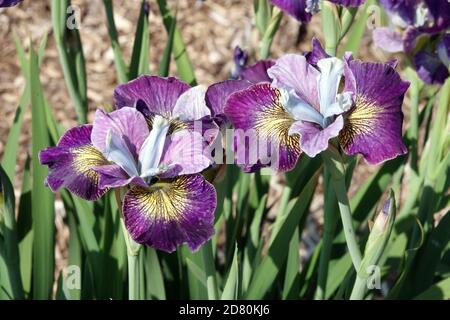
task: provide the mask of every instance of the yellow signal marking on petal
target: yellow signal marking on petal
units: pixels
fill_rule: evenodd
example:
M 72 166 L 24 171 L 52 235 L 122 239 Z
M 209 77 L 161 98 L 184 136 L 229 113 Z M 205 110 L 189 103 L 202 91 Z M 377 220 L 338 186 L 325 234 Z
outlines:
M 171 119 L 170 122 L 170 126 L 167 135 L 170 135 L 175 132 L 180 130 L 187 129 L 188 129 L 188 125 L 186 123 L 176 119 Z M 147 123 L 149 130 L 151 130 L 153 126 L 153 117 L 149 117 L 151 118 L 146 118 Z M 168 119 L 171 117 L 165 117 Z
M 80 174 L 84 175 L 93 182 L 97 183 L 99 178 L 99 174 L 95 171 L 90 168 L 97 166 L 108 164 L 108 162 L 101 152 L 91 145 L 85 145 L 87 146 L 78 147 L 73 149 L 72 152 L 74 156 L 73 161 L 73 166 L 76 171 Z
M 355 136 L 367 134 L 373 132 L 381 110 L 382 110 L 376 103 L 363 96 L 357 96 L 355 101 L 355 105 L 348 115 L 345 120 L 344 128 L 340 131 L 339 138 L 341 144 L 344 148 L 353 142 Z
M 138 208 L 138 210 L 142 212 L 151 220 L 178 221 L 182 218 L 183 211 L 187 210 L 187 198 L 188 192 L 186 183 L 188 178 L 181 177 L 167 183 L 159 183 L 153 186 L 146 188 L 138 186 L 135 187 L 130 190 L 130 199 L 134 199 L 135 204 Z
M 271 90 L 274 98 L 273 104 L 265 106 L 263 112 L 256 113 L 255 128 L 259 133 L 263 137 L 279 140 L 281 144 L 286 146 L 296 152 L 300 153 L 299 140 L 299 135 L 294 135 L 290 136 L 288 132 L 290 127 L 295 121 L 291 115 L 285 110 L 280 101 L 281 94 L 280 91 L 267 84 L 267 89 Z

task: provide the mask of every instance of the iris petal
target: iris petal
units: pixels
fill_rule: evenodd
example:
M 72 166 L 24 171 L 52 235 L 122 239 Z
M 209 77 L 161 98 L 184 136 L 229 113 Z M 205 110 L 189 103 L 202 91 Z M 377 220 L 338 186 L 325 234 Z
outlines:
M 61 139 L 56 147 L 50 147 L 40 152 L 39 156 L 41 164 L 49 166 L 49 174 L 46 180 L 46 184 L 55 192 L 63 186 L 73 193 L 84 199 L 91 200 L 95 200 L 101 197 L 108 189 L 99 185 L 99 175 L 94 169 L 94 167 L 107 165 L 108 163 L 103 154 L 92 145 L 91 139 L 92 125 L 81 125 L 67 131 Z
M 113 162 L 120 166 L 125 172 L 131 176 L 139 176 L 135 160 L 122 136 L 120 136 L 112 130 L 109 130 L 106 139 L 106 146 L 104 154 L 108 160 Z
M 125 195 L 123 203 L 123 210 L 125 225 L 131 236 L 135 241 L 167 252 L 172 252 L 180 245 L 186 243 L 193 252 L 214 235 L 214 213 L 216 206 L 216 195 L 214 187 L 200 175 L 188 175 L 165 181 L 146 188 L 136 186 L 129 190 Z
M 318 86 L 320 106 L 320 113 L 324 116 L 327 112 L 327 108 L 331 106 L 335 103 L 340 81 L 344 70 L 344 62 L 336 57 L 331 57 L 319 60 L 317 64 L 321 72 L 318 78 Z
M 143 144 L 141 149 L 139 153 L 139 158 L 141 177 L 143 178 L 147 178 L 154 175 L 159 172 L 158 168 L 166 139 L 166 136 L 169 129 L 170 125 L 169 121 L 162 117 L 158 115 L 156 115 L 153 120 L 153 126 L 151 131 L 149 135 Z

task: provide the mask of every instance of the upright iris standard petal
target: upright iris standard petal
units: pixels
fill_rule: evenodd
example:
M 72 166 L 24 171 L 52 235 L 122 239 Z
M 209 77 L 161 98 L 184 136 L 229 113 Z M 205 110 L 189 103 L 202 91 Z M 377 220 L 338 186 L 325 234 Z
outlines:
M 273 85 L 278 88 L 284 88 L 288 90 L 294 90 L 295 94 L 302 100 L 318 110 L 320 110 L 317 79 L 319 78 L 320 72 L 307 62 L 306 58 L 304 56 L 297 54 L 286 54 L 277 60 L 274 66 L 271 67 L 268 71 L 269 76 L 273 79 Z
M 93 168 L 109 164 L 107 160 L 100 151 L 93 146 L 91 139 L 92 125 L 82 125 L 68 130 L 60 140 L 56 147 L 50 147 L 40 152 L 39 157 L 41 164 L 49 166 L 49 174 L 46 180 L 46 184 L 55 192 L 63 187 L 82 198 L 89 200 L 95 200 L 101 197 L 107 190 L 107 188 L 99 186 L 99 175 Z
M 166 140 L 166 138 L 169 128 L 169 121 L 158 115 L 154 117 L 152 129 L 149 135 L 143 144 L 141 149 L 139 153 L 139 158 L 141 177 L 144 178 L 150 178 L 158 173 L 159 173 L 159 167 Z
M 272 80 L 267 73 L 267 70 L 275 64 L 275 61 L 271 60 L 260 60 L 260 61 L 243 69 L 241 73 L 241 79 L 246 80 L 254 84 L 262 82 L 271 82 Z
M 189 89 L 189 85 L 173 77 L 166 78 L 155 76 L 143 76 L 124 84 L 120 85 L 116 88 L 114 93 L 115 103 L 117 108 L 128 107 L 140 107 L 150 114 L 158 114 L 167 118 L 171 117 L 172 111 L 180 95 Z
M 346 90 L 354 92 L 354 107 L 345 115 L 345 124 L 339 136 L 340 143 L 345 152 L 350 155 L 361 153 L 369 163 L 376 164 L 406 153 L 407 149 L 402 140 L 402 130 L 403 114 L 401 110 L 404 95 L 409 86 L 408 82 L 402 81 L 399 75 L 389 64 L 373 63 L 365 63 L 357 60 L 353 60 L 348 62 L 345 74 L 346 79 L 354 79 L 346 83 Z
M 211 114 L 216 122 L 220 127 L 225 126 L 228 122 L 224 113 L 225 104 L 228 98 L 231 94 L 235 92 L 246 88 L 252 84 L 248 81 L 242 80 L 227 80 L 222 82 L 216 83 L 210 86 L 207 91 L 205 98 L 206 104 L 211 111 Z
M 216 206 L 216 195 L 214 187 L 200 175 L 188 175 L 165 181 L 162 181 L 155 185 L 145 188 L 137 186 L 128 191 L 125 195 L 123 202 L 123 213 L 126 227 L 132 238 L 139 243 L 168 252 L 173 252 L 180 245 L 186 243 L 193 252 L 212 237 L 214 233 L 214 213 Z
M 305 52 L 305 57 L 308 63 L 314 66 L 317 66 L 318 61 L 322 59 L 328 58 L 330 57 L 323 48 L 320 42 L 317 38 L 313 38 L 312 41 L 312 50 L 309 52 Z
M 316 13 L 312 11 L 316 8 L 315 4 L 318 3 L 318 0 L 272 0 L 272 4 L 278 7 L 282 10 L 296 19 L 301 22 L 307 22 L 311 20 L 312 13 Z M 309 2 L 309 8 L 307 3 Z
M 270 166 L 279 171 L 288 171 L 294 167 L 300 154 L 298 135 L 290 136 L 288 132 L 290 127 L 295 121 L 293 117 L 284 108 L 280 100 L 282 95 L 279 90 L 267 83 L 263 83 L 254 85 L 248 88 L 232 94 L 228 100 L 225 107 L 225 113 L 233 124 L 235 129 L 236 156 L 238 164 L 242 164 L 245 171 L 253 171 L 257 168 L 264 166 Z
M 172 117 L 178 119 L 182 121 L 191 121 L 198 120 L 204 117 L 211 116 L 211 111 L 207 106 L 205 100 L 205 96 L 207 88 L 203 86 L 199 85 L 188 90 L 181 94 L 176 103 L 172 111 Z
M 17 5 L 18 3 L 22 1 L 23 0 L 0 0 L 0 7 L 9 7 Z
M 134 108 L 127 107 L 122 109 L 107 113 L 100 109 L 96 113 L 93 125 L 92 138 L 93 145 L 102 152 L 106 151 L 106 146 L 108 134 L 111 131 L 124 140 L 129 150 L 134 157 L 137 158 L 137 154 L 149 133 L 147 123 L 143 115 Z

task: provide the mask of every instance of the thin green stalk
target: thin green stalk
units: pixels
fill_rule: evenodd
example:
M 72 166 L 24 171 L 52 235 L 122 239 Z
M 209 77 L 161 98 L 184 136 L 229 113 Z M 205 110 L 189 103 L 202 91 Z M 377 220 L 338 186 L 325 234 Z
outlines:
M 140 273 L 139 256 L 137 255 L 129 254 L 127 255 L 128 263 L 129 285 L 129 300 L 139 300 L 140 298 Z
M 108 31 L 111 41 L 112 48 L 114 53 L 114 57 L 116 70 L 119 82 L 123 83 L 128 81 L 128 69 L 126 64 L 123 58 L 122 53 L 118 39 L 118 34 L 115 23 L 114 18 L 114 13 L 112 0 L 103 0 L 106 14 L 107 18 Z
M 70 3 L 68 0 L 52 0 L 51 9 L 53 24 L 54 36 L 59 55 L 61 66 L 63 70 L 65 80 L 69 93 L 74 103 L 79 123 L 87 123 L 87 112 L 88 108 L 85 90 L 86 90 L 85 82 L 86 80 L 84 71 L 80 73 L 80 72 L 84 67 L 83 62 L 84 58 L 80 59 L 79 55 L 82 54 L 82 47 L 71 48 L 67 37 L 68 31 L 73 32 L 76 37 L 77 30 L 68 30 L 66 27 L 67 8 Z
M 322 14 L 322 25 L 325 42 L 325 50 L 329 55 L 334 56 L 336 55 L 338 45 L 341 38 L 341 25 L 336 5 L 330 2 L 326 1 L 322 1 L 321 16 Z
M 328 275 L 329 261 L 331 257 L 334 236 L 338 220 L 337 208 L 336 204 L 337 202 L 330 182 L 330 174 L 327 168 L 324 168 L 324 219 L 322 242 L 322 247 L 320 253 L 318 272 L 318 283 L 314 298 L 317 300 L 325 299 L 326 293 L 326 287 Z
M 260 58 L 263 59 L 267 59 L 269 56 L 274 37 L 279 28 L 283 14 L 279 9 L 275 8 L 274 7 L 272 18 L 270 23 L 261 40 L 260 45 Z
M 142 299 L 141 294 L 144 290 L 141 290 L 141 285 L 143 285 L 144 279 L 141 279 L 141 266 L 139 256 L 142 246 L 132 240 L 126 228 L 121 213 L 121 220 L 122 230 L 124 237 L 126 245 L 127 250 L 128 272 L 128 278 L 129 294 L 128 296 L 129 300 L 138 300 Z M 121 208 L 122 198 L 122 191 L 116 188 L 115 193 L 118 208 Z
M 330 180 L 335 192 L 338 203 L 340 213 L 347 245 L 355 270 L 358 271 L 361 263 L 361 253 L 357 242 L 353 224 L 351 210 L 347 194 L 347 190 L 345 182 L 345 168 L 341 156 L 337 150 L 328 150 L 322 153 L 325 164 L 330 172 L 331 176 Z
M 206 277 L 208 296 L 208 300 L 218 300 L 219 296 L 217 282 L 215 272 L 215 261 L 214 257 L 212 243 L 212 239 L 211 241 L 206 242 L 201 249 L 203 257 L 205 273 Z
M 364 297 L 366 293 L 367 289 L 367 279 L 362 278 L 358 276 L 357 275 L 356 279 L 350 298 L 350 300 L 362 300 Z

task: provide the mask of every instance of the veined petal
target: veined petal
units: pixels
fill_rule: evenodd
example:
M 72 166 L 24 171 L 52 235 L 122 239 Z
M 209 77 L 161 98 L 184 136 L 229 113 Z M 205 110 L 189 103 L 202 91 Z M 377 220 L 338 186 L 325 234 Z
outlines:
M 50 147 L 40 152 L 39 157 L 41 164 L 49 166 L 49 174 L 46 180 L 46 184 L 55 192 L 62 187 L 66 188 L 75 195 L 88 200 L 95 200 L 101 197 L 108 189 L 99 185 L 99 175 L 93 168 L 99 166 L 107 165 L 108 162 L 101 152 L 94 147 L 91 142 L 92 125 L 82 125 L 68 130 L 63 136 L 56 147 Z
M 341 131 L 339 137 L 340 145 L 349 156 L 360 152 L 369 163 L 376 164 L 406 153 L 407 149 L 402 140 L 402 130 L 403 114 L 401 110 L 404 94 L 409 86 L 408 82 L 402 81 L 398 73 L 389 64 L 373 63 L 365 63 L 353 59 L 346 70 L 346 79 L 351 78 L 355 79 L 354 105 L 350 111 L 346 114 L 344 127 Z
M 307 62 L 304 56 L 296 54 L 286 54 L 277 60 L 274 66 L 273 66 L 268 70 L 268 74 L 273 80 L 272 84 L 276 87 L 285 89 L 289 91 L 293 89 L 299 98 L 318 110 L 320 109 L 317 80 L 320 75 L 320 72 Z
M 167 118 L 171 117 L 172 111 L 180 95 L 189 89 L 189 85 L 173 77 L 166 78 L 155 76 L 142 76 L 125 84 L 119 85 L 115 90 L 114 95 L 116 108 L 133 107 L 141 100 L 151 114 L 158 114 Z
M 222 82 L 216 83 L 210 86 L 207 90 L 205 99 L 208 107 L 210 108 L 212 116 L 216 117 L 224 114 L 224 108 L 226 101 L 231 94 L 235 92 L 246 88 L 252 84 L 248 81 L 242 80 L 227 80 Z
M 319 60 L 317 64 L 321 72 L 318 80 L 320 112 L 323 116 L 327 113 L 327 109 L 334 104 L 336 100 L 336 96 L 338 91 L 341 78 L 343 74 L 344 68 L 344 62 L 336 57 L 324 58 L 326 59 Z
M 205 100 L 205 96 L 207 88 L 199 84 L 198 86 L 191 88 L 180 95 L 172 111 L 172 117 L 180 119 L 182 121 L 191 121 L 198 120 L 204 117 L 211 115 L 211 111 L 207 106 Z
M 167 137 L 160 163 L 160 167 L 167 168 L 167 171 L 161 174 L 162 177 L 174 177 L 180 175 L 194 174 L 200 172 L 209 167 L 212 163 L 211 157 L 204 152 L 207 145 L 207 143 L 199 132 L 187 130 L 180 130 Z
M 153 125 L 149 135 L 143 144 L 141 150 L 139 151 L 140 175 L 143 178 L 149 178 L 152 174 L 154 175 L 156 171 L 151 169 L 157 169 L 159 166 L 165 143 L 170 124 L 168 120 L 158 115 L 156 115 L 153 120 Z
M 214 233 L 214 214 L 216 206 L 216 193 L 214 187 L 200 175 L 189 175 L 166 181 L 162 181 L 158 184 L 145 188 L 137 186 L 128 191 L 125 195 L 123 202 L 123 210 L 125 225 L 132 238 L 137 242 L 167 252 L 173 252 L 179 246 L 186 243 L 192 251 L 196 250 L 204 243 L 209 240 Z
M 324 129 L 317 125 L 312 123 L 299 121 L 295 122 L 290 129 L 289 132 L 290 135 L 299 134 L 300 136 L 300 143 L 302 151 L 306 153 L 309 157 L 313 158 L 318 154 L 327 149 L 329 144 L 329 140 L 333 138 L 338 136 L 340 131 L 343 127 L 344 123 L 342 116 L 338 116 L 335 121 L 330 124 Z
M 107 113 L 100 109 L 96 111 L 95 119 L 93 123 L 92 140 L 93 145 L 102 152 L 106 152 L 106 145 L 108 132 L 111 131 L 120 137 L 124 139 L 127 146 L 133 157 L 137 158 L 137 152 L 140 150 L 143 143 L 149 134 L 147 123 L 143 115 L 135 109 L 127 107 L 108 113 Z
M 290 127 L 295 120 L 284 108 L 280 100 L 281 94 L 279 90 L 267 83 L 260 83 L 231 95 L 226 104 L 225 108 L 225 112 L 235 128 L 236 156 L 238 164 L 242 164 L 244 168 L 252 171 L 257 167 L 264 167 L 270 166 L 276 170 L 281 171 L 287 171 L 292 169 L 295 165 L 301 152 L 298 141 L 298 136 L 289 136 L 288 132 Z

